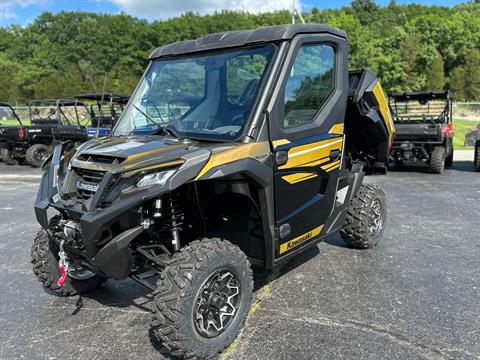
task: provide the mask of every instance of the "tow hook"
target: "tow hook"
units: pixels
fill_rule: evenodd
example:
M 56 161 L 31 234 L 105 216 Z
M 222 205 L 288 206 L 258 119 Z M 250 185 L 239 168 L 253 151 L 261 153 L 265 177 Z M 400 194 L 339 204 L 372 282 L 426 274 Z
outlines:
M 59 256 L 59 268 L 61 275 L 59 279 L 57 281 L 57 285 L 59 288 L 63 287 L 63 286 L 68 275 L 69 263 L 68 263 L 66 254 L 64 251 L 63 243 L 64 245 L 64 240 L 62 240 L 60 244 L 60 250 L 58 254 Z

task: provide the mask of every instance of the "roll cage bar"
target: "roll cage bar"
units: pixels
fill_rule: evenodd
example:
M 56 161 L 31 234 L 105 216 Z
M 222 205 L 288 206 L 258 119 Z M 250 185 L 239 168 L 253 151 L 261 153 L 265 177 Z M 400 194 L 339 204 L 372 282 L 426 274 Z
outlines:
M 449 90 L 442 91 L 423 91 L 407 93 L 396 93 L 388 95 L 389 105 L 395 121 L 400 122 L 421 122 L 426 121 L 450 123 L 453 117 L 452 111 L 453 111 L 451 94 Z M 444 102 L 437 101 L 439 100 L 444 100 Z
M 73 125 L 69 118 L 65 113 L 62 108 L 69 106 L 74 107 L 75 111 L 75 115 L 76 125 L 80 125 L 78 113 L 78 106 L 84 106 L 88 113 L 87 107 L 83 102 L 76 100 L 56 99 L 58 100 L 33 100 L 28 103 L 30 120 L 34 122 L 34 115 L 32 110 L 32 106 L 54 106 L 55 112 L 55 118 L 60 124 L 64 124 L 64 119 L 68 125 Z
M 91 124 L 97 127 L 101 127 L 102 121 L 106 118 L 110 118 L 114 122 L 118 119 L 129 99 L 129 96 L 121 94 L 111 93 L 89 93 L 85 94 L 81 94 L 74 97 L 78 101 L 93 101 L 96 103 L 89 106 L 84 105 L 86 108 L 89 115 L 92 120 L 92 122 L 96 122 L 96 124 Z M 104 111 L 104 105 L 106 102 L 108 105 L 108 112 Z M 120 109 L 120 114 L 117 110 L 114 104 L 118 104 Z M 98 111 L 93 110 L 95 106 Z M 107 125 L 113 125 L 112 123 Z

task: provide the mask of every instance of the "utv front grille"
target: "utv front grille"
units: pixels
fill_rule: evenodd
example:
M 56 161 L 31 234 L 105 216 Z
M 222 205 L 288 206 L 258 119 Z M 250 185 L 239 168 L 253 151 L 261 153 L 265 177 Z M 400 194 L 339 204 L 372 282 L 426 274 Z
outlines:
M 91 198 L 95 194 L 102 179 L 105 173 L 104 172 L 88 170 L 79 168 L 74 168 L 77 175 L 77 187 L 76 185 L 77 193 L 77 199 L 81 201 L 85 201 Z
M 126 159 L 125 157 L 115 156 L 94 155 L 88 154 L 80 154 L 82 155 L 78 156 L 78 160 L 94 163 L 108 164 L 117 165 L 121 163 Z

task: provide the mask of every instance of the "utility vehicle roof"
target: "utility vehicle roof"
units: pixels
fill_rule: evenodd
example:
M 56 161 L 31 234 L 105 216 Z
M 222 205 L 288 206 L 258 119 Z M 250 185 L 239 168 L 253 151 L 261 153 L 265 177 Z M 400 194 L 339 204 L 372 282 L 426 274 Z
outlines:
M 437 91 L 422 91 L 407 93 L 399 93 L 389 94 L 388 96 L 393 99 L 397 101 L 418 100 L 422 100 L 445 99 L 450 99 L 450 90 L 439 90 Z
M 318 33 L 329 33 L 340 37 L 347 38 L 346 32 L 323 24 L 310 24 L 283 25 L 263 27 L 252 30 L 237 30 L 210 34 L 194 40 L 185 40 L 162 46 L 153 51 L 149 58 L 150 60 L 159 58 L 218 49 L 222 49 L 257 44 L 285 41 L 291 39 L 297 34 Z
M 125 102 L 125 103 L 129 100 L 129 96 L 121 94 L 111 93 L 88 93 L 86 94 L 82 94 L 75 96 L 75 99 L 92 100 L 98 101 L 103 99 L 105 100 L 108 99 L 113 99 L 114 101 Z
M 1 102 L 0 103 L 0 107 L 7 107 L 11 108 L 11 105 L 7 103 Z

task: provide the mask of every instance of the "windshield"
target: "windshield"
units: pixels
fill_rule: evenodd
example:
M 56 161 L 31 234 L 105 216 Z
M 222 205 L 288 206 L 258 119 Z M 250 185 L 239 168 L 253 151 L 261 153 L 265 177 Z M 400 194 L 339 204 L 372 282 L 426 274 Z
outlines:
M 159 60 L 151 64 L 115 128 L 113 135 L 152 134 L 159 132 L 160 128 L 166 128 L 175 135 L 188 138 L 225 141 L 237 139 L 241 134 L 248 120 L 260 87 L 275 49 L 273 45 L 247 49 L 233 50 L 216 54 L 177 59 Z

